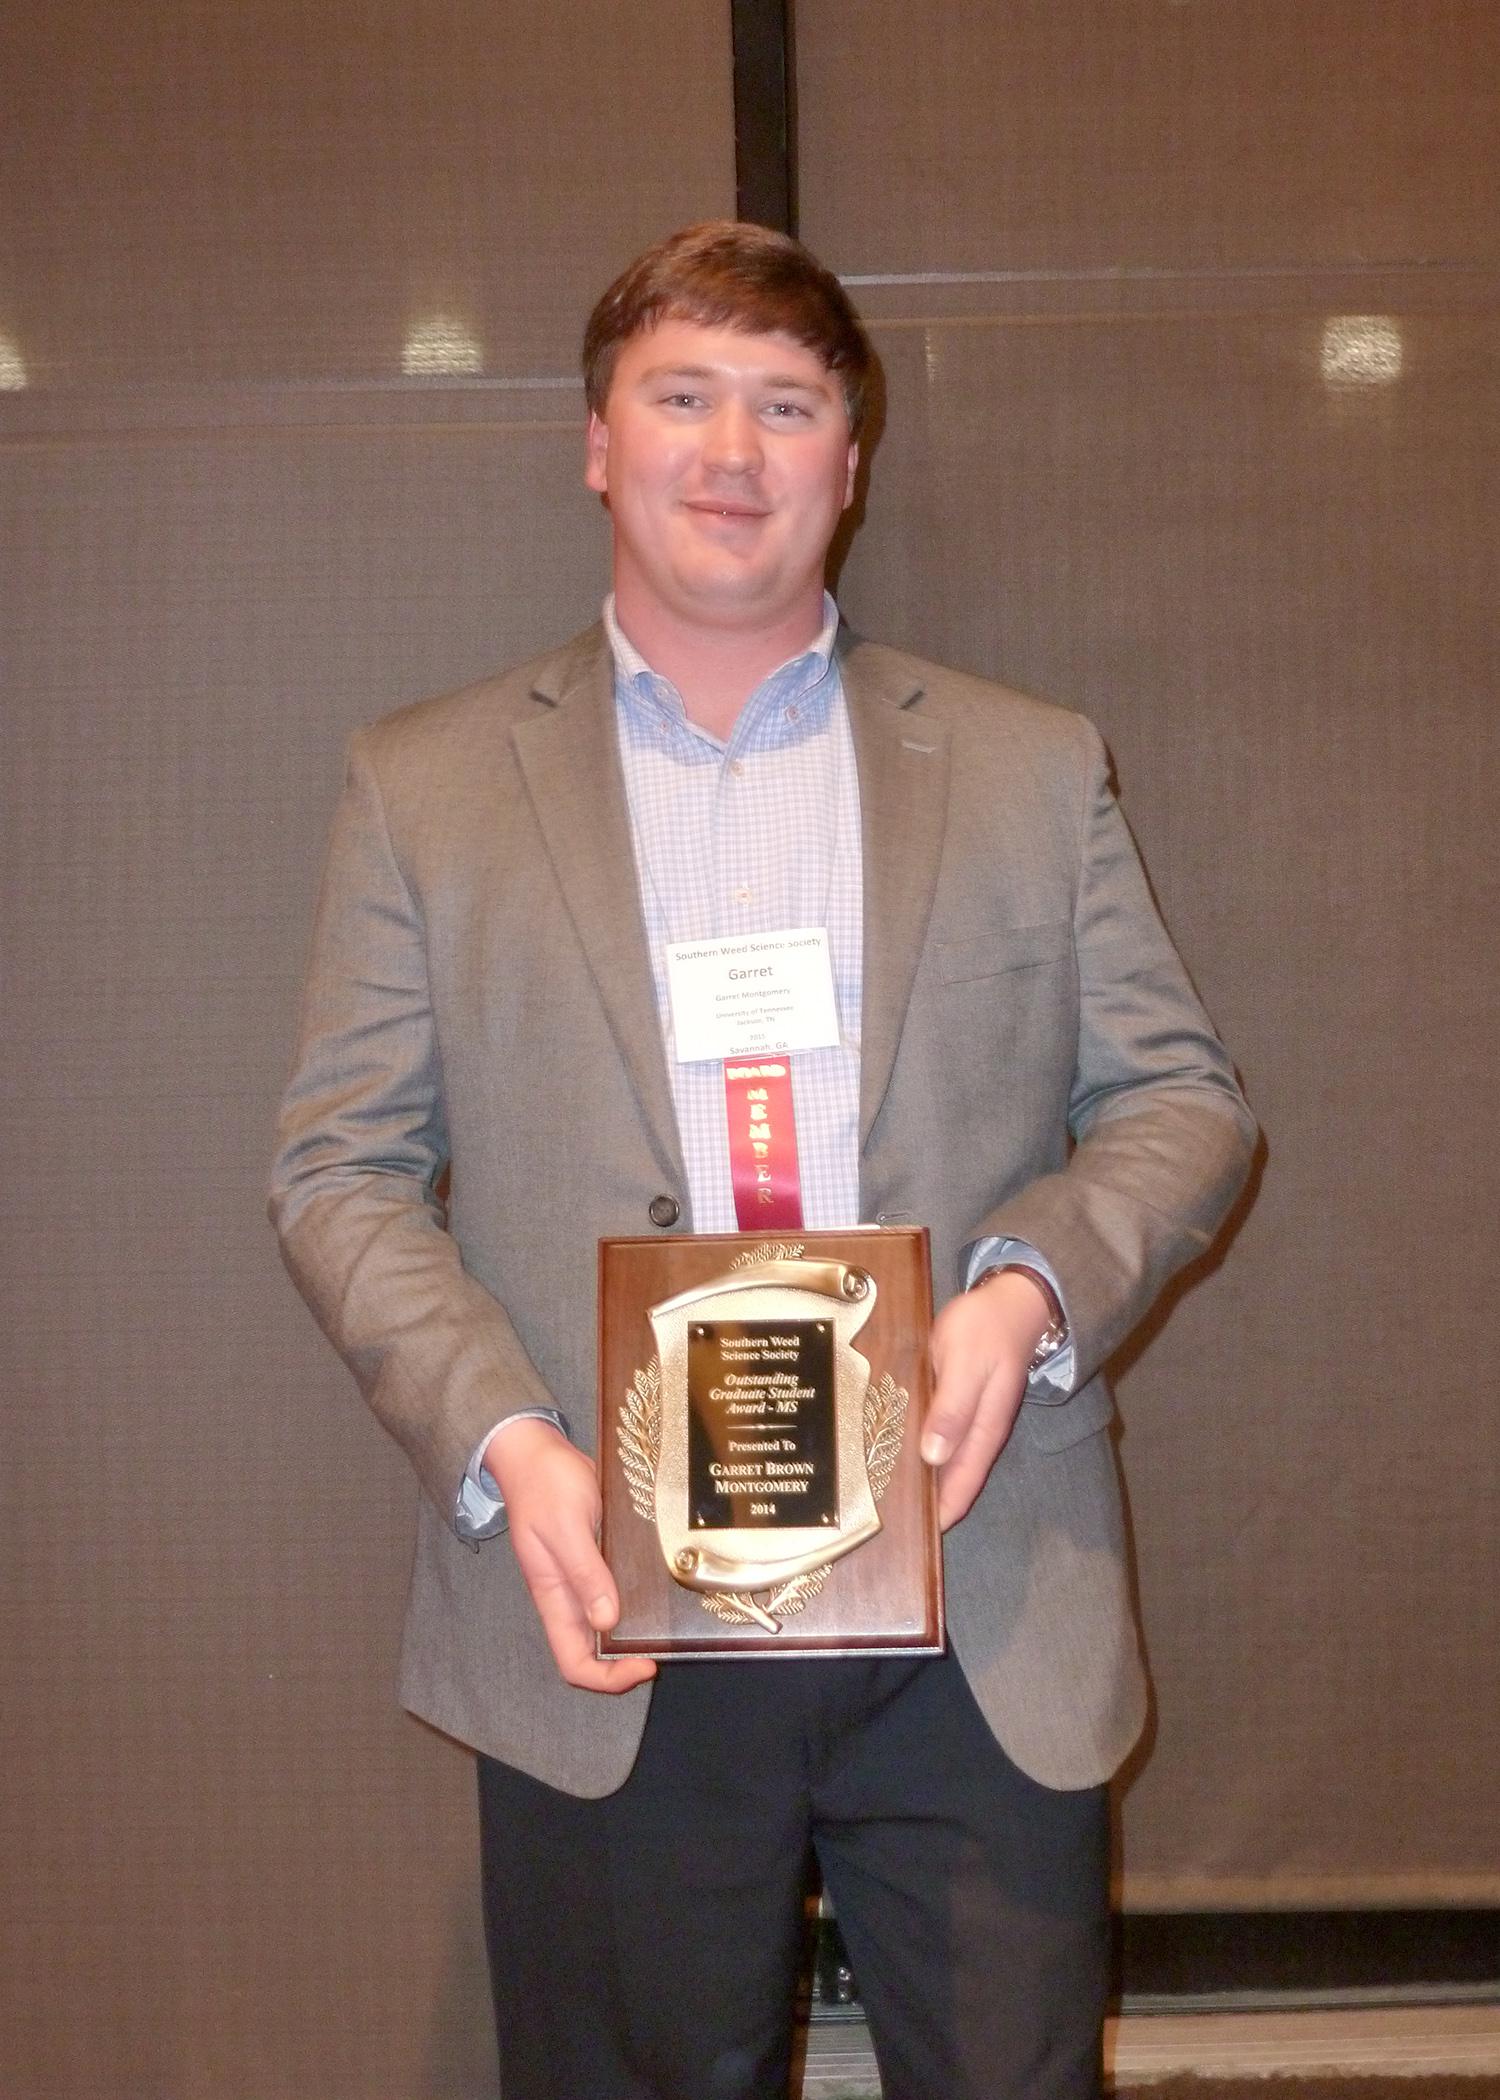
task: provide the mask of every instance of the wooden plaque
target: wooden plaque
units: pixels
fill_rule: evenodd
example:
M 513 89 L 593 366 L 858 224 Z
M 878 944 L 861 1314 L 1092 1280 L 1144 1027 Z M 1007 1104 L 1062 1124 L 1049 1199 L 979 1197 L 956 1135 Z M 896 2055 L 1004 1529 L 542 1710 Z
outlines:
M 930 1394 L 931 1263 L 924 1229 L 866 1229 L 775 1238 L 736 1234 L 601 1240 L 599 1290 L 600 1383 L 598 1452 L 603 1500 L 602 1550 L 619 1586 L 622 1610 L 616 1629 L 598 1638 L 599 1654 L 695 1658 L 873 1651 L 917 1655 L 944 1650 L 941 1544 L 934 1477 L 917 1449 Z

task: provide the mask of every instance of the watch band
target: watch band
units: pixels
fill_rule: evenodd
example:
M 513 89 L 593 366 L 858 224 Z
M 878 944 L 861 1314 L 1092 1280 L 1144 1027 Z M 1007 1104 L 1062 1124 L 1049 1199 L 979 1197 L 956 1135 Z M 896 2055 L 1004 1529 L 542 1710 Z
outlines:
M 1036 1344 L 1028 1365 L 1028 1372 L 1033 1374 L 1059 1353 L 1069 1342 L 1070 1332 L 1064 1311 L 1055 1291 L 1048 1279 L 1037 1268 L 1025 1263 L 1009 1261 L 996 1264 L 984 1270 L 968 1288 L 978 1289 L 992 1278 L 1010 1272 L 1020 1273 L 1029 1278 L 1041 1291 L 1049 1308 L 1049 1322 Z

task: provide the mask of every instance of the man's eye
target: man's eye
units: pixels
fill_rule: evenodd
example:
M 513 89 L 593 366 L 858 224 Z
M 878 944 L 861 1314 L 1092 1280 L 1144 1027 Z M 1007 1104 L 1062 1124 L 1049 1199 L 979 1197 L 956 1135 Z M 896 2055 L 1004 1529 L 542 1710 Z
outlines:
M 808 411 L 803 403 L 795 401 L 772 401 L 767 405 L 769 413 L 773 419 L 788 420 L 806 418 Z
M 685 392 L 673 392 L 663 398 L 663 405 L 674 407 L 691 408 L 700 405 L 699 397 Z

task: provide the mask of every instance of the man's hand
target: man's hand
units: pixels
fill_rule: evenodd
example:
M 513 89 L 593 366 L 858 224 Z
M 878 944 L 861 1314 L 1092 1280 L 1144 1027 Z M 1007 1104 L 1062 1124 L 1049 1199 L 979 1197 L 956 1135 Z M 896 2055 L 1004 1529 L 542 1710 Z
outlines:
M 491 1439 L 483 1460 L 505 1501 L 512 1545 L 562 1678 L 573 1686 L 618 1695 L 655 1676 L 656 1663 L 642 1657 L 597 1658 L 593 1634 L 610 1629 L 620 1616 L 617 1588 L 596 1544 L 602 1504 L 595 1466 L 549 1422 L 528 1418 L 511 1424 Z
M 925 1424 L 921 1449 L 924 1460 L 939 1468 L 939 1518 L 945 1531 L 969 1511 L 1007 1439 L 1024 1396 L 1032 1353 L 1051 1319 L 1051 1309 L 1041 1288 L 1022 1272 L 1007 1270 L 949 1301 L 934 1323 L 931 1347 L 936 1386 Z

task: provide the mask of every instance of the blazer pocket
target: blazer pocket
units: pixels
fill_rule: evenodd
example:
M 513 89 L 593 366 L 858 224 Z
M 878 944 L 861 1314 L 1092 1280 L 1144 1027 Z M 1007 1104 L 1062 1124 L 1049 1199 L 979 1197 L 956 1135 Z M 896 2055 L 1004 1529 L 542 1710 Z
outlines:
M 940 983 L 960 983 L 1072 959 L 1073 932 L 1070 920 L 1056 920 L 1035 925 L 994 929 L 981 935 L 934 943 L 932 970 L 934 978 Z
M 1044 1453 L 1059 1452 L 1105 1429 L 1114 1418 L 1115 1411 L 1111 1391 L 1102 1376 L 1097 1376 L 1066 1400 L 1058 1403 L 1023 1402 L 1017 1420 L 1017 1431 L 1029 1445 Z

